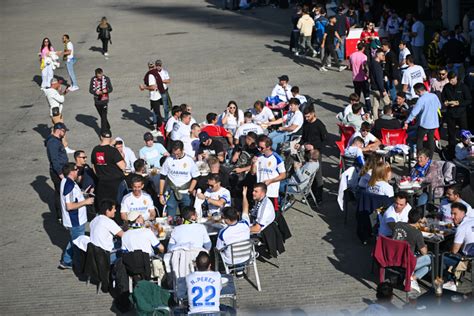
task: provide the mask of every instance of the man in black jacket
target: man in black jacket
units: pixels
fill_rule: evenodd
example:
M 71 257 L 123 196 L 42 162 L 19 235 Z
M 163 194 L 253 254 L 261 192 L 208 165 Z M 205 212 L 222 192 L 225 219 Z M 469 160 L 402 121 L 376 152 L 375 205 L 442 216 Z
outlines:
M 400 73 L 398 69 L 398 59 L 394 52 L 391 49 L 391 44 L 386 39 L 382 43 L 382 49 L 385 55 L 384 72 L 385 79 L 386 89 L 389 93 L 392 100 L 396 100 L 396 91 L 397 93 L 396 87 L 401 80 Z
M 94 103 L 97 110 L 101 119 L 101 132 L 106 131 L 110 131 L 110 125 L 107 118 L 109 95 L 113 90 L 113 88 L 109 77 L 105 76 L 101 68 L 97 68 L 95 71 L 95 76 L 91 78 L 89 87 L 89 91 L 94 97 Z
M 385 88 L 384 79 L 384 73 L 382 65 L 385 59 L 384 53 L 382 49 L 378 49 L 374 58 L 371 60 L 369 69 L 372 94 L 372 106 L 373 104 L 372 112 L 374 119 L 378 119 L 378 112 L 381 102 L 383 106 L 391 103 Z
M 312 103 L 305 107 L 304 112 L 305 121 L 302 128 L 303 130 L 301 139 L 299 143 L 294 146 L 297 150 L 303 145 L 306 151 L 310 151 L 316 149 L 320 152 L 319 161 L 320 166 L 316 174 L 314 184 L 313 182 L 312 189 L 318 203 L 322 202 L 323 185 L 322 166 L 322 149 L 327 138 L 328 133 L 323 122 L 318 119 L 315 112 L 315 104 Z
M 47 154 L 50 165 L 50 176 L 55 188 L 55 201 L 54 201 L 57 218 L 60 223 L 61 221 L 60 196 L 60 185 L 61 181 L 64 177 L 62 173 L 62 168 L 68 163 L 68 159 L 66 151 L 64 146 L 62 142 L 62 138 L 66 135 L 67 128 L 66 128 L 65 124 L 60 122 L 55 124 L 53 128 L 53 132 L 45 141 L 45 145 L 47 150 Z
M 398 129 L 402 128 L 401 124 L 399 120 L 393 117 L 392 109 L 392 105 L 385 105 L 383 109 L 383 114 L 380 118 L 375 121 L 372 131 L 372 134 L 376 137 L 381 140 L 382 139 L 382 135 L 381 130 L 384 129 L 392 130 L 394 129 Z
M 448 74 L 448 78 L 449 82 L 443 88 L 441 96 L 442 102 L 446 110 L 445 119 L 447 124 L 448 136 L 448 153 L 450 157 L 454 157 L 454 152 L 456 144 L 456 125 L 458 125 L 460 130 L 464 129 L 468 129 L 467 112 L 467 108 L 471 106 L 472 98 L 468 87 L 463 83 L 459 82 L 456 74 L 452 70 Z

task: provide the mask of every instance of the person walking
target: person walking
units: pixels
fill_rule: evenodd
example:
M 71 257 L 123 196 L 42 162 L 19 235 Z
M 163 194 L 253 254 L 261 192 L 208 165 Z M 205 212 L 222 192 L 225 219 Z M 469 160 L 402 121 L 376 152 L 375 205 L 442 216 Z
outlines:
M 434 134 L 435 130 L 439 127 L 439 123 L 438 112 L 441 107 L 441 104 L 436 94 L 429 93 L 423 83 L 418 83 L 414 85 L 414 91 L 419 97 L 404 125 L 404 129 L 408 129 L 408 124 L 414 120 L 419 114 L 419 126 L 417 130 L 416 143 L 418 151 L 423 148 L 424 136 L 427 135 L 428 139 L 428 146 L 431 157 L 435 149 Z
M 111 38 L 111 34 L 109 33 L 113 30 L 111 26 L 108 22 L 106 17 L 104 16 L 99 24 L 96 29 L 97 34 L 98 32 L 98 37 L 102 42 L 102 48 L 103 54 L 104 56 L 108 56 L 108 46 L 109 42 L 112 43 Z
M 295 55 L 298 56 L 301 54 L 304 56 L 308 50 L 312 52 L 312 57 L 316 57 L 317 53 L 312 46 L 311 41 L 313 30 L 315 24 L 314 20 L 310 17 L 308 8 L 304 8 L 302 17 L 298 20 L 297 27 L 300 31 L 299 44 L 299 50 L 296 51 Z
M 63 37 L 64 48 L 63 55 L 66 62 L 66 65 L 69 76 L 71 80 L 71 86 L 68 91 L 75 91 L 79 89 L 79 87 L 77 83 L 76 77 L 74 69 L 74 64 L 76 63 L 77 59 L 75 58 L 74 51 L 74 47 L 72 43 L 68 34 L 64 34 Z
M 51 80 L 54 76 L 53 67 L 52 65 L 47 65 L 46 62 L 46 58 L 50 56 L 50 54 L 55 52 L 55 50 L 50 40 L 47 37 L 43 39 L 42 44 L 40 50 L 38 54 L 40 63 L 41 75 L 42 78 L 41 87 L 43 89 L 49 88 Z
M 101 132 L 110 131 L 110 125 L 107 118 L 109 95 L 113 90 L 113 88 L 109 77 L 105 76 L 101 68 L 97 68 L 95 71 L 95 76 L 91 78 L 89 87 L 89 91 L 94 97 L 94 103 L 100 117 L 101 121 Z
M 416 64 L 421 66 L 426 69 L 428 65 L 423 51 L 424 47 L 424 39 L 425 27 L 423 23 L 418 19 L 418 14 L 413 14 L 412 18 L 414 22 L 412 26 L 410 35 L 411 39 L 412 50 Z
M 164 90 L 163 94 L 161 91 L 161 100 L 163 105 L 164 111 L 164 119 L 168 121 L 169 115 L 169 113 L 172 107 L 172 102 L 169 93 L 168 89 L 168 85 L 171 83 L 171 79 L 169 73 L 166 69 L 163 68 L 163 64 L 161 60 L 159 60 L 159 59 L 155 61 L 155 65 L 158 72 L 161 78 L 165 92 Z
M 336 19 L 334 15 L 329 18 L 329 24 L 327 25 L 321 46 L 324 50 L 324 55 L 320 69 L 321 72 L 326 72 L 329 70 L 325 67 L 328 61 L 328 58 L 330 55 L 333 61 L 339 69 L 339 71 L 342 71 L 348 67 L 344 65 L 341 65 L 337 56 L 336 49 L 335 41 L 336 37 L 341 43 L 342 40 L 335 27 Z
M 163 120 L 160 110 L 160 106 L 162 98 L 162 95 L 166 93 L 163 82 L 159 73 L 155 66 L 155 62 L 149 60 L 148 65 L 148 71 L 144 77 L 144 84 L 140 84 L 139 89 L 142 91 L 147 90 L 149 91 L 150 105 L 151 109 L 153 112 L 153 123 L 154 127 L 151 132 L 154 137 L 162 136 L 160 130 Z
M 351 54 L 349 60 L 350 67 L 352 71 L 352 76 L 355 94 L 360 98 L 362 93 L 364 94 L 365 102 L 365 111 L 370 112 L 372 108 L 370 98 L 370 92 L 368 79 L 368 70 L 367 55 L 364 54 L 365 49 L 365 45 L 362 41 L 357 44 L 357 51 Z
M 372 97 L 372 106 L 373 104 L 372 113 L 373 117 L 376 121 L 379 116 L 379 111 L 380 105 L 382 102 L 382 108 L 386 105 L 390 105 L 390 100 L 387 92 L 385 88 L 384 79 L 384 72 L 382 64 L 385 60 L 385 55 L 383 49 L 377 49 L 375 56 L 371 61 L 370 66 L 370 77 Z

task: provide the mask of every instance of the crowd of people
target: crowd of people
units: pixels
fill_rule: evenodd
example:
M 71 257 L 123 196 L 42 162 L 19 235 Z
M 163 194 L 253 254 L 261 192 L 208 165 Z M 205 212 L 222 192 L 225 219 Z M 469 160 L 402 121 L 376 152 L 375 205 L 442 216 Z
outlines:
M 210 250 L 215 247 L 231 263 L 228 245 L 253 238 L 261 239 L 274 223 L 281 230 L 284 211 L 292 204 L 292 194 L 303 191 L 310 185 L 318 205 L 323 200 L 322 152 L 328 135 L 325 124 L 317 117 L 317 103 L 300 92 L 299 87 L 290 85 L 288 75 L 282 75 L 265 101 L 257 100 L 250 109 L 239 108 L 237 101 L 229 101 L 222 113 L 207 113 L 205 122 L 197 123 L 190 104 L 174 105 L 169 94 L 171 79 L 161 60 L 150 61 L 139 90 L 148 91 L 152 118 L 150 131 L 143 134 L 144 145 L 136 155 L 122 137 L 114 137 L 107 116 L 110 94 L 114 92 L 111 79 L 98 67 L 88 86 L 100 119 L 100 143 L 91 150 L 91 167 L 87 162 L 87 150 L 71 150 L 66 139 L 67 128 L 62 115 L 66 94 L 79 89 L 74 72 L 74 46 L 66 33 L 63 37 L 64 52 L 55 51 L 49 39 L 44 38 L 40 52 L 43 90 L 50 108 L 52 132 L 45 142 L 50 166 L 50 176 L 55 188 L 55 205 L 58 219 L 71 235 L 58 267 L 65 270 L 82 266 L 80 252 L 102 254 L 107 266 L 114 265 L 124 254 L 140 251 L 149 255 L 188 249 L 196 261 L 196 271 L 186 277 L 188 284 L 198 284 L 204 275 L 209 280 L 220 280 L 220 274 L 210 271 Z M 472 91 L 474 79 L 473 68 L 466 62 L 467 42 L 462 41 L 462 31 L 453 30 L 445 39 L 434 36 L 425 59 L 424 26 L 415 13 L 402 20 L 393 9 L 385 7 L 379 21 L 366 3 L 359 11 L 353 5 L 337 7 L 336 14 L 326 17 L 325 5 L 302 5 L 293 20 L 297 36 L 291 38 L 295 55 L 311 54 L 322 58 L 321 71 L 327 71 L 329 56 L 340 72 L 345 69 L 345 41 L 352 27 L 365 25 L 357 49 L 348 59 L 355 91 L 349 96 L 350 102 L 336 118 L 345 147 L 340 156 L 354 158 L 354 165 L 342 173 L 341 181 L 358 195 L 364 192 L 393 198 L 394 202 L 380 217 L 379 235 L 407 240 L 413 252 L 419 254 L 411 285 L 414 290 L 419 289 L 417 280 L 425 276 L 431 263 L 418 230 L 413 228 L 425 215 L 420 210 L 433 198 L 448 197 L 440 206 L 438 216 L 445 221 L 452 221 L 458 228 L 452 249 L 453 254 L 473 241 L 474 236 L 467 226 L 474 225 L 472 208 L 461 198 L 461 185 L 469 185 L 472 150 Z M 433 189 L 416 196 L 416 205 L 410 205 L 405 192 L 394 190 L 392 168 L 385 154 L 380 154 L 387 130 L 408 132 L 408 140 L 409 154 L 417 159 L 410 173 L 411 179 L 430 184 Z M 54 77 L 55 56 L 64 56 L 72 85 L 63 90 L 62 83 Z M 165 244 L 148 226 L 160 217 L 175 226 Z M 96 29 L 103 46 L 103 54 L 107 57 L 112 29 L 105 16 Z M 212 241 L 200 219 L 222 218 L 223 227 L 216 241 Z M 456 180 L 451 161 L 464 173 L 463 181 L 444 190 L 442 186 Z M 441 149 L 438 134 L 444 122 L 447 126 L 448 145 Z M 204 311 L 191 303 L 198 301 L 195 291 L 189 291 L 189 311 Z M 206 312 L 218 311 L 218 299 Z M 85 237 L 86 224 L 90 220 L 90 238 Z M 462 252 L 468 255 L 470 250 L 464 247 Z M 282 205 L 284 195 L 289 204 Z M 354 131 L 346 136 L 348 128 Z M 374 28 L 377 20 L 379 31 Z

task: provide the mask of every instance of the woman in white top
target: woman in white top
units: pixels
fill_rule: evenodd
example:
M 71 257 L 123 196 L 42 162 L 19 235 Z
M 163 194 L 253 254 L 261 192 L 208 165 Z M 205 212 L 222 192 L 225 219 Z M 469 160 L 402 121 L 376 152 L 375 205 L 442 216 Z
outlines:
M 391 168 L 389 164 L 385 162 L 379 162 L 373 170 L 372 175 L 370 179 L 368 184 L 367 191 L 374 194 L 387 196 L 392 198 L 394 195 L 394 191 L 392 186 L 388 182 L 391 178 L 392 174 L 391 172 Z
M 229 101 L 227 108 L 218 118 L 218 125 L 222 126 L 230 132 L 234 134 L 237 128 L 244 123 L 244 115 L 243 111 L 239 109 L 235 101 Z

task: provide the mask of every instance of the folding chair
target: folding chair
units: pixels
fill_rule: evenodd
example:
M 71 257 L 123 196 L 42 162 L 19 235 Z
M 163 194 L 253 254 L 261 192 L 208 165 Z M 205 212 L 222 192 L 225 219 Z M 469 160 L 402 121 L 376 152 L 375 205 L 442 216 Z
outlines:
M 236 277 L 236 272 L 245 269 L 245 273 L 248 277 L 248 271 L 250 266 L 253 266 L 258 291 L 261 291 L 261 286 L 258 272 L 257 267 L 256 258 L 258 257 L 258 253 L 255 250 L 255 245 L 252 239 L 248 239 L 240 242 L 233 243 L 218 251 L 222 260 L 226 273 L 227 274 L 234 274 Z M 230 250 L 231 258 L 231 263 L 226 263 L 223 253 L 228 247 Z
M 354 127 L 351 126 L 347 126 L 340 123 L 336 123 L 339 128 L 340 136 L 341 134 L 341 140 L 344 139 L 345 143 L 344 142 L 344 147 L 346 147 L 349 140 L 356 131 Z M 343 135 L 344 137 L 343 139 L 342 137 Z
M 473 293 L 474 291 L 474 255 L 464 255 L 456 254 L 455 256 L 459 258 L 460 262 L 466 262 L 468 266 L 466 270 L 466 271 L 463 272 L 462 271 L 460 281 L 462 278 L 468 270 L 470 265 L 471 273 L 471 288 Z M 444 259 L 446 255 L 449 255 L 454 256 L 453 255 L 452 253 L 448 252 L 444 252 L 441 257 L 441 264 L 440 268 L 441 272 L 441 278 L 443 278 L 444 270 Z M 474 249 L 474 243 L 470 243 L 465 246 L 466 249 Z
M 293 206 L 295 201 L 298 200 L 305 203 L 311 210 L 312 208 L 308 201 L 308 198 L 310 195 L 317 207 L 319 207 L 315 197 L 311 189 L 316 173 L 313 173 L 307 182 L 307 183 L 303 190 L 301 190 L 298 184 L 289 184 L 288 182 L 285 192 L 285 196 L 282 203 L 282 213 Z M 291 204 L 287 206 L 288 196 L 291 194 L 294 198 Z M 294 188 L 294 192 L 288 192 L 290 187 Z M 311 217 L 315 217 L 310 213 L 305 213 Z
M 405 129 L 386 129 L 382 128 L 381 131 L 381 143 L 385 146 L 387 146 L 406 145 L 407 137 L 407 133 Z M 407 162 L 407 155 L 404 153 L 402 153 L 404 164 L 404 166 Z

